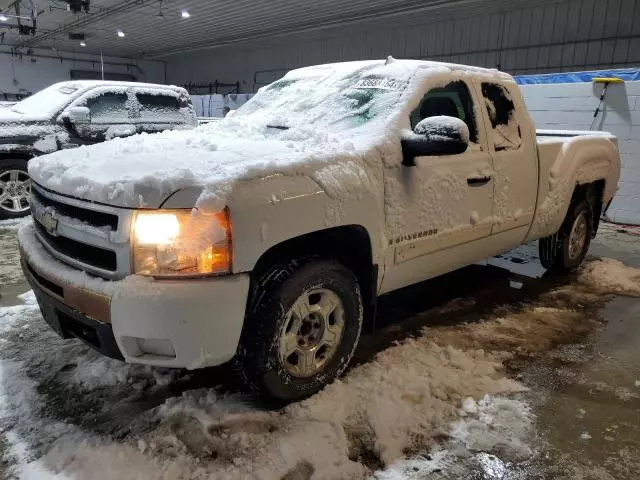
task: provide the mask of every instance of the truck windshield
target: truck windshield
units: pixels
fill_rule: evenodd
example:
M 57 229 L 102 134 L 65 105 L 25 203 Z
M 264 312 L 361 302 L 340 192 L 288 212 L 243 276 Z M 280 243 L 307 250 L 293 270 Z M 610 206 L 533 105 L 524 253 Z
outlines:
M 399 107 L 399 100 L 407 85 L 406 81 L 382 75 L 372 75 L 368 72 L 353 71 L 345 75 L 332 74 L 295 76 L 290 74 L 279 80 L 265 87 L 247 103 L 237 110 L 233 118 L 244 117 L 270 127 L 284 130 L 293 127 L 315 127 L 330 126 L 335 129 L 345 129 L 357 127 L 377 118 L 388 116 Z
M 52 115 L 64 107 L 71 98 L 72 94 L 78 90 L 78 87 L 70 85 L 53 85 L 38 92 L 14 105 L 11 110 L 17 113 L 28 115 Z

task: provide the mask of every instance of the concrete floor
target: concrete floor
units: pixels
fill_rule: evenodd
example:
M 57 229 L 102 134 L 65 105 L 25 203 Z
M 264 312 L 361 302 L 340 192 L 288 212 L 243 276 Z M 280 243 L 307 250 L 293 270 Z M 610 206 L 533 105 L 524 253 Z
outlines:
M 534 253 L 525 249 L 493 263 L 503 266 L 473 266 L 380 299 L 379 331 L 363 338 L 347 380 L 355 383 L 362 368 L 372 365 L 372 360 L 410 338 L 426 337 L 436 345 L 451 346 L 463 352 L 481 351 L 501 358 L 507 375 L 529 390 L 507 396 L 531 411 L 525 416 L 511 410 L 493 411 L 502 404 L 493 402 L 486 408 L 493 413 L 465 414 L 456 422 L 443 414 L 443 427 L 453 421 L 451 430 L 441 430 L 414 442 L 402 461 L 386 466 L 378 453 L 364 448 L 350 457 L 381 479 L 586 479 L 637 479 L 640 466 L 640 325 L 640 299 L 621 296 L 578 277 L 540 277 Z M 121 445 L 152 445 L 167 419 L 154 417 L 157 407 L 204 388 L 226 389 L 223 370 L 181 377 L 165 372 L 153 372 L 103 360 L 78 342 L 62 342 L 45 326 L 36 310 L 30 309 L 11 329 L 0 328 L 3 407 L 0 414 L 1 450 L 6 448 L 4 466 L 0 466 L 0 478 L 31 478 L 23 463 L 39 459 L 62 439 L 95 438 Z M 0 317 L 4 307 L 23 303 L 16 296 L 27 289 L 17 266 L 15 231 L 0 228 Z M 591 248 L 591 256 L 615 258 L 640 269 L 640 237 L 621 233 L 605 224 Z M 215 472 L 224 467 L 221 458 L 204 449 L 195 429 L 191 430 L 193 419 L 184 420 L 183 412 L 169 423 L 176 439 L 202 471 Z M 45 474 L 37 478 L 53 478 L 50 472 L 77 472 L 68 478 L 103 478 L 78 469 L 78 451 L 71 458 L 45 463 Z M 313 469 L 304 462 L 287 476 L 273 478 L 308 478 Z M 183 478 L 207 478 L 183 465 Z M 467 394 L 463 385 L 450 398 L 457 402 Z M 152 452 L 156 462 L 167 458 L 166 449 Z M 9 397 L 21 390 L 30 392 L 14 402 Z M 16 437 L 24 459 L 16 459 Z M 479 398 L 471 410 L 484 408 Z M 126 474 L 114 474 L 113 478 L 135 478 Z M 104 379 L 115 374 L 112 382 Z

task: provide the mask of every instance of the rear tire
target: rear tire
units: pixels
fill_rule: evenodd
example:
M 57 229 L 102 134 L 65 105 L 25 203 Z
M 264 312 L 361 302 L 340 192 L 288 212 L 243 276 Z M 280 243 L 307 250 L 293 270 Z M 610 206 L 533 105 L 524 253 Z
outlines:
M 0 160 L 0 220 L 24 217 L 30 214 L 29 200 L 30 188 L 30 182 L 27 167 L 27 161 L 22 159 Z
M 234 366 L 247 389 L 285 402 L 299 400 L 314 394 L 343 373 L 349 364 L 359 340 L 363 322 L 363 306 L 357 279 L 352 272 L 336 261 L 303 259 L 284 262 L 271 268 L 256 281 L 253 288 L 237 354 L 234 360 Z
M 590 204 L 583 200 L 579 202 L 572 202 L 566 217 L 558 233 L 541 239 L 539 243 L 539 254 L 542 265 L 548 270 L 560 273 L 573 272 L 579 268 L 587 254 L 593 234 L 593 212 Z

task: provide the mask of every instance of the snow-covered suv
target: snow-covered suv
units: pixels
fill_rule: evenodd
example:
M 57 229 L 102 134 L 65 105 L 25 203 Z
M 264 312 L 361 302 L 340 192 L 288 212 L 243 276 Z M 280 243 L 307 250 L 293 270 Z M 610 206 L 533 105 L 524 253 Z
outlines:
M 310 395 L 345 371 L 363 331 L 374 327 L 377 297 L 539 239 L 542 262 L 550 269 L 575 269 L 582 263 L 597 228 L 601 210 L 613 197 L 619 177 L 619 156 L 615 138 L 607 133 L 536 132 L 517 86 L 509 75 L 493 70 L 432 62 L 388 59 L 311 67 L 297 70 L 263 89 L 231 117 L 193 130 L 122 139 L 66 153 L 56 153 L 31 161 L 33 224 L 19 230 L 23 269 L 35 292 L 45 319 L 62 337 L 78 337 L 105 354 L 131 362 L 194 369 L 231 361 L 248 387 L 276 398 L 290 400 Z
M 27 162 L 34 157 L 59 150 L 97 143 L 116 137 L 128 136 L 142 132 L 154 133 L 169 129 L 196 127 L 197 122 L 190 98 L 185 89 L 172 86 L 124 82 L 96 81 L 70 81 L 55 84 L 14 105 L 0 109 L 0 219 L 29 215 L 29 177 L 27 171 Z

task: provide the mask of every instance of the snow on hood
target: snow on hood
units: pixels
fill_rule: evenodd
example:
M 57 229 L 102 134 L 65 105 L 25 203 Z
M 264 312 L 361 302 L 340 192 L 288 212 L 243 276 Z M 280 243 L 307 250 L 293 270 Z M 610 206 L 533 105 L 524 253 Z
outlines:
M 312 132 L 300 130 L 270 133 L 266 127 L 260 131 L 246 132 L 248 125 L 236 124 L 224 129 L 216 129 L 214 124 L 209 124 L 190 131 L 168 131 L 157 134 L 142 134 L 127 138 L 119 138 L 93 146 L 61 151 L 33 159 L 29 164 L 29 172 L 35 182 L 54 191 L 78 198 L 124 207 L 158 207 L 169 196 L 181 188 L 199 187 L 219 194 L 235 180 L 274 173 L 295 174 L 294 168 L 309 169 L 314 162 L 322 162 L 338 151 L 337 139 L 331 141 L 328 135 L 316 135 Z
M 448 65 L 430 62 L 390 60 L 353 62 L 304 68 L 290 72 L 283 78 L 265 87 L 231 117 L 187 131 L 169 131 L 152 135 L 142 134 L 97 145 L 58 152 L 31 160 L 28 169 L 35 182 L 54 191 L 75 197 L 125 207 L 157 207 L 169 196 L 181 188 L 202 187 L 202 193 L 196 206 L 217 211 L 227 205 L 234 185 L 239 181 L 274 174 L 307 175 L 319 180 L 330 170 L 333 184 L 346 172 L 347 182 L 357 183 L 363 181 L 364 160 L 381 160 L 380 146 L 391 144 L 399 149 L 400 117 L 408 117 L 408 98 L 420 93 L 420 78 L 451 72 Z M 335 163 L 348 164 L 343 168 L 334 168 Z M 324 167 L 325 174 L 313 175 Z

